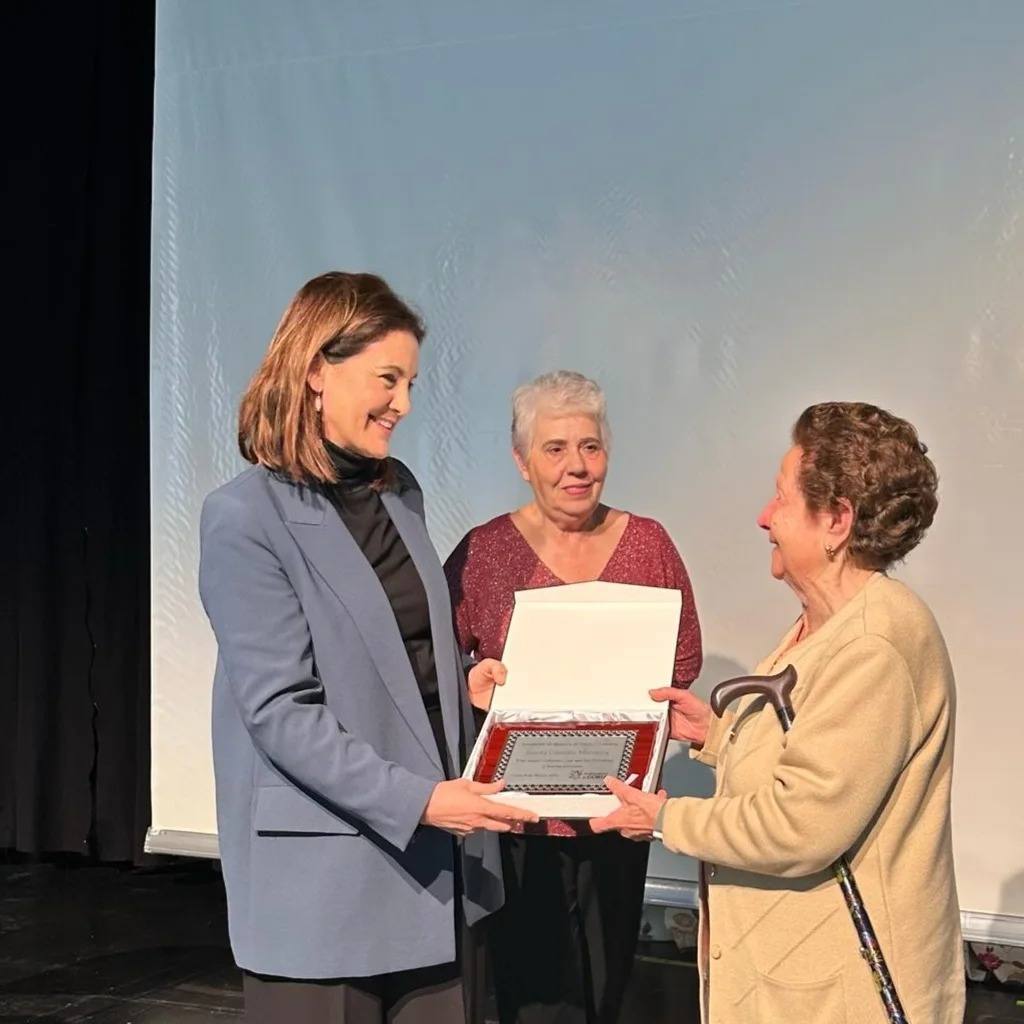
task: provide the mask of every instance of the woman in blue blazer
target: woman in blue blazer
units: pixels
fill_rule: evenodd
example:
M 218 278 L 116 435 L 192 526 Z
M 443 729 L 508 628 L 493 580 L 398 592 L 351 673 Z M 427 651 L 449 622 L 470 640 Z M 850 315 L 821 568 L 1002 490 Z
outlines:
M 420 320 L 378 276 L 329 272 L 308 282 L 292 300 L 241 403 L 238 443 L 252 467 L 207 497 L 201 516 L 200 593 L 219 645 L 213 692 L 213 738 L 219 835 L 233 952 L 243 974 L 249 1021 L 363 1024 L 441 1024 L 473 1019 L 476 1000 L 467 989 L 464 929 L 500 905 L 502 889 L 495 833 L 536 816 L 486 798 L 498 789 L 458 778 L 474 733 L 443 571 L 424 526 L 422 494 L 409 469 L 387 456 L 392 432 L 408 411 L 424 329 Z M 492 661 L 473 668 L 475 687 L 500 670 Z

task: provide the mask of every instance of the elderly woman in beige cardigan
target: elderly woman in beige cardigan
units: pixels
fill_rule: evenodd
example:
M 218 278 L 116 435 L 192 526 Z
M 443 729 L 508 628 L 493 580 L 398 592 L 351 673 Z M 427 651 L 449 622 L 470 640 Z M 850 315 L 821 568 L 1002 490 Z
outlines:
M 654 698 L 671 701 L 672 736 L 691 743 L 693 756 L 716 770 L 716 792 L 710 799 L 644 794 L 609 780 L 622 806 L 592 826 L 643 840 L 659 833 L 668 849 L 698 857 L 702 862 L 701 966 L 703 1020 L 712 1024 L 868 1024 L 887 1019 L 829 864 L 846 851 L 911 1024 L 962 1024 L 964 1011 L 962 950 L 951 844 L 950 807 L 955 699 L 953 675 L 943 638 L 929 609 L 913 592 L 884 573 L 918 544 L 936 511 L 937 474 L 911 424 L 875 407 L 858 403 L 827 403 L 810 407 L 799 417 L 777 478 L 775 494 L 757 519 L 772 545 L 771 571 L 799 597 L 803 612 L 778 646 L 755 671 L 773 674 L 792 664 L 798 673 L 794 727 L 784 735 L 772 706 L 760 697 L 747 698 L 717 720 L 704 702 L 686 690 L 653 690 Z

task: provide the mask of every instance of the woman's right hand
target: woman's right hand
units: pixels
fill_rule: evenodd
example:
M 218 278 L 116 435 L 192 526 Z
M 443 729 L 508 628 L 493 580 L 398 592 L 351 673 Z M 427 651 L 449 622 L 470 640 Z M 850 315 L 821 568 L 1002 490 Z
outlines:
M 711 711 L 709 705 L 688 690 L 676 687 L 666 687 L 649 690 L 651 698 L 657 701 L 667 701 L 671 703 L 670 716 L 670 737 L 697 747 L 703 746 L 708 732 Z
M 463 837 L 479 830 L 509 832 L 515 822 L 536 822 L 540 819 L 537 813 L 487 799 L 489 795 L 499 792 L 504 788 L 504 781 L 486 784 L 460 778 L 438 783 L 434 788 L 421 818 L 422 824 L 433 826 Z
M 489 710 L 495 686 L 505 684 L 507 677 L 507 671 L 504 665 L 496 659 L 486 658 L 471 667 L 467 674 L 467 684 L 470 700 L 473 706 L 483 711 Z

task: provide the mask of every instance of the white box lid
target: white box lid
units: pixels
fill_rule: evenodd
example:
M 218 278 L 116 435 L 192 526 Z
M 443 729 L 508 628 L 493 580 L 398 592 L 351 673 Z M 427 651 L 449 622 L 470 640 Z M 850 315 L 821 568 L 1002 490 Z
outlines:
M 586 710 L 665 709 L 651 700 L 647 690 L 672 684 L 682 599 L 679 590 L 595 581 L 516 592 L 513 613 L 502 659 L 508 670 L 507 682 L 494 690 L 493 709 Z

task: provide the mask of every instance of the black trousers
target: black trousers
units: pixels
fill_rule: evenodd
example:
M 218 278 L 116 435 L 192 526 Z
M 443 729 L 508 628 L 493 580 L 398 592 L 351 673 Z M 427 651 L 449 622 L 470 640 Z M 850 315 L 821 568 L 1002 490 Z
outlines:
M 633 961 L 640 927 L 649 845 L 610 834 L 572 838 L 533 836 L 501 836 L 506 905 L 487 920 L 490 953 L 501 1024 L 613 1024 L 617 1022 Z

